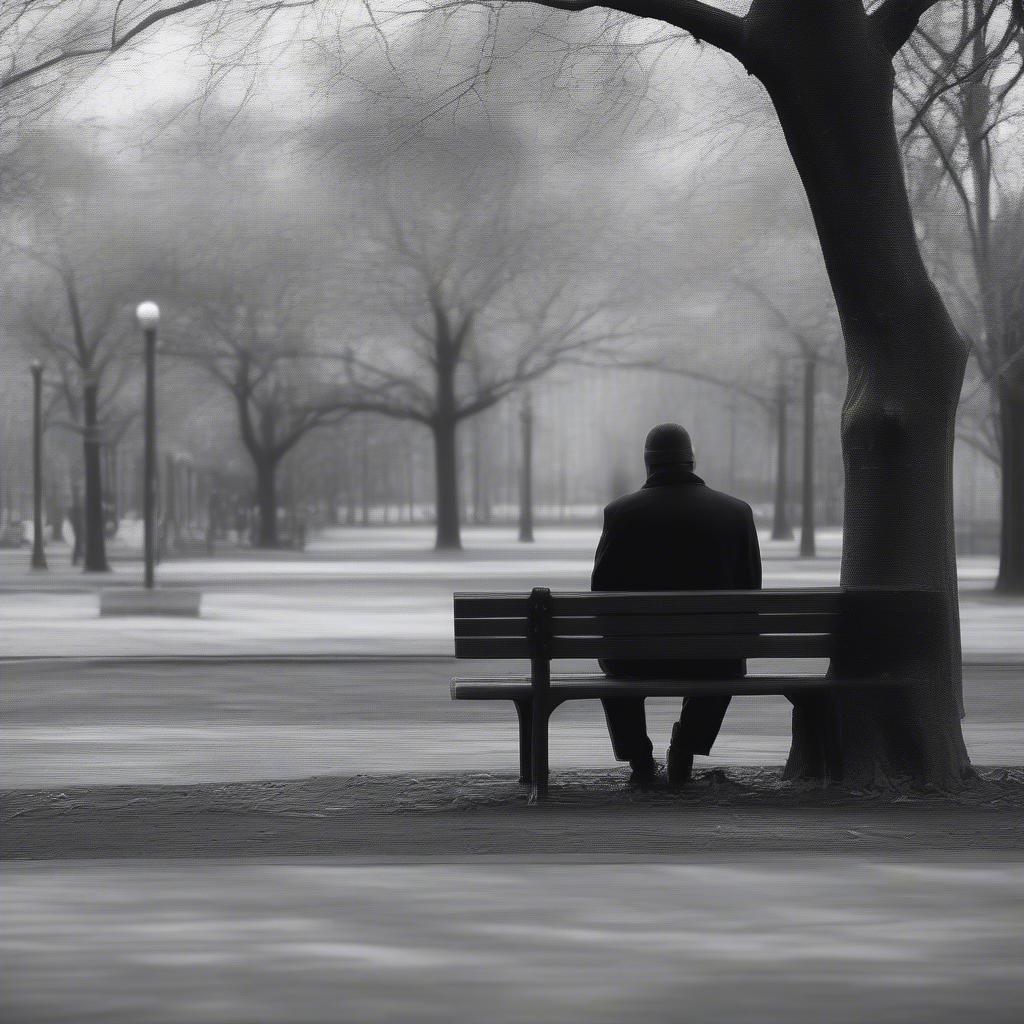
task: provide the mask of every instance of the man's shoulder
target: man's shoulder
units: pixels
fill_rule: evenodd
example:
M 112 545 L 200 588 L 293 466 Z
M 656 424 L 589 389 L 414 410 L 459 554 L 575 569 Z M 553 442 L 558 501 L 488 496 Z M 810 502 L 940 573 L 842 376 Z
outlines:
M 606 505 L 604 511 L 606 518 L 613 518 L 668 501 L 675 502 L 692 502 L 704 508 L 712 508 L 717 512 L 742 518 L 753 515 L 748 503 L 732 495 L 716 490 L 705 485 L 680 488 L 643 488 L 619 497 Z
M 646 499 L 646 495 L 651 492 L 641 489 L 636 491 L 628 493 L 617 498 L 607 504 L 604 509 L 604 513 L 606 517 L 613 517 L 618 514 L 644 503 Z
M 741 499 L 725 492 L 715 490 L 709 487 L 702 488 L 705 493 L 705 499 L 709 502 L 724 510 L 728 509 L 741 516 L 752 515 L 752 510 L 749 504 Z

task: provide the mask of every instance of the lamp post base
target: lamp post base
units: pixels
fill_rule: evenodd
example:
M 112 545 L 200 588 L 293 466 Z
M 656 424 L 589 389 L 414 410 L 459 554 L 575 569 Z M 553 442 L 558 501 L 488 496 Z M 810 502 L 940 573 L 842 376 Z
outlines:
M 101 617 L 114 616 L 157 616 L 200 617 L 201 591 L 181 588 L 165 589 L 132 587 L 104 590 L 99 593 L 99 613 Z

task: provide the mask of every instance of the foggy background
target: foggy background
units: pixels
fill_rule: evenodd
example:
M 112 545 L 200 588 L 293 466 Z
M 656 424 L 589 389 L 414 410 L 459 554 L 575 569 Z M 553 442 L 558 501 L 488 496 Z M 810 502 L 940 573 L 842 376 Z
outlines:
M 28 359 L 47 361 L 47 519 L 55 525 L 84 486 L 81 458 L 83 368 L 74 353 L 68 300 L 53 261 L 72 269 L 82 318 L 100 360 L 98 435 L 110 541 L 132 543 L 139 505 L 141 345 L 129 314 L 141 297 L 163 307 L 159 378 L 161 472 L 182 478 L 160 487 L 170 555 L 207 535 L 211 494 L 221 505 L 223 541 L 239 509 L 257 505 L 257 465 L 245 446 L 235 398 L 224 380 L 247 357 L 266 375 L 279 435 L 314 406 L 336 405 L 275 464 L 278 514 L 315 528 L 338 523 L 429 521 L 435 516 L 434 438 L 420 407 L 436 386 L 422 331 L 432 329 L 428 281 L 442 282 L 447 313 L 473 320 L 454 386 L 463 401 L 489 400 L 457 425 L 457 500 L 464 523 L 514 522 L 519 514 L 523 402 L 534 416 L 534 499 L 537 521 L 595 521 L 604 502 L 642 483 L 641 438 L 656 421 L 679 420 L 694 434 L 700 475 L 750 502 L 763 526 L 775 517 L 780 400 L 787 416 L 786 525 L 800 525 L 803 374 L 809 344 L 816 360 L 814 461 L 816 525 L 838 527 L 842 505 L 839 419 L 845 383 L 839 330 L 805 202 L 760 88 L 710 51 L 697 75 L 657 61 L 650 41 L 616 37 L 616 45 L 568 57 L 568 46 L 588 40 L 591 24 L 559 20 L 549 46 L 525 55 L 523 39 L 552 16 L 516 11 L 497 21 L 471 13 L 406 32 L 398 18 L 379 33 L 340 16 L 330 26 L 287 15 L 261 38 L 258 60 L 239 57 L 240 32 L 214 38 L 185 23 L 84 78 L 37 118 L 15 108 L 5 135 L 9 151 L 1 209 L 7 266 L 2 317 L 0 529 L 31 519 Z M 994 554 L 998 541 L 998 468 L 990 389 L 976 365 L 968 370 L 955 470 L 960 550 Z M 919 229 L 940 287 L 969 334 L 978 334 L 967 240 L 951 183 L 937 178 L 935 154 L 907 150 Z M 1010 117 L 992 135 L 1000 179 L 1012 197 L 1021 148 Z M 241 331 L 247 316 L 258 332 L 225 342 L 224 325 Z

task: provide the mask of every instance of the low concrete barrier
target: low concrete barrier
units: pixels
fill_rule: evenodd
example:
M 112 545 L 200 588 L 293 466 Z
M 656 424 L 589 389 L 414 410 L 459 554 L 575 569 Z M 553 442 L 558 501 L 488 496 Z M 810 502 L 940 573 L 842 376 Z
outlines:
M 99 616 L 167 616 L 198 617 L 200 613 L 201 591 L 181 588 L 169 589 L 120 588 L 100 591 Z

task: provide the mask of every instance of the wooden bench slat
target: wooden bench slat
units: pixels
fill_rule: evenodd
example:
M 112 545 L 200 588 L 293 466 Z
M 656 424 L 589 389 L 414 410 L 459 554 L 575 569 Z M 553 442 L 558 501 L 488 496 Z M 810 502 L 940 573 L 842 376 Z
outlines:
M 827 689 L 835 685 L 835 681 L 819 675 L 760 675 L 728 680 L 627 680 L 611 679 L 599 674 L 551 676 L 551 695 L 566 700 L 635 696 L 638 692 L 651 697 L 678 697 L 727 693 L 734 696 L 757 695 L 778 695 Z M 502 678 L 454 678 L 451 683 L 451 699 L 456 700 L 515 700 L 530 699 L 531 691 L 530 677 L 506 677 Z M 864 680 L 863 685 L 879 685 L 879 679 Z
M 554 616 L 577 616 L 607 614 L 709 614 L 767 612 L 839 612 L 842 594 L 838 589 L 823 590 L 788 590 L 740 591 L 610 593 L 606 592 L 552 593 L 552 608 Z
M 689 660 L 776 657 L 805 658 L 828 658 L 835 653 L 838 641 L 831 635 L 802 634 L 770 636 L 743 635 L 699 636 L 603 637 L 553 638 L 549 655 L 553 659 L 579 658 L 636 659 L 670 659 Z M 530 657 L 530 646 L 526 639 L 511 637 L 455 637 L 455 654 L 459 658 L 500 659 L 524 659 Z
M 726 615 L 660 615 L 578 616 L 554 617 L 551 622 L 553 635 L 557 637 L 609 637 L 695 635 L 711 636 L 719 635 L 812 634 L 834 633 L 838 629 L 839 617 L 833 613 L 782 613 L 746 614 L 741 613 Z M 524 638 L 528 635 L 526 618 L 455 618 L 454 632 L 456 637 L 511 637 Z
M 456 638 L 465 637 L 512 637 L 525 638 L 527 634 L 527 618 L 473 618 L 469 619 L 455 618 L 455 634 Z
M 668 659 L 720 659 L 771 657 L 815 658 L 833 656 L 837 642 L 834 636 L 808 634 L 771 636 L 740 635 L 700 636 L 673 636 L 552 638 L 551 658 Z
M 531 657 L 528 641 L 520 638 L 468 637 L 455 637 L 455 653 L 458 658 L 505 659 L 522 659 Z
M 835 613 L 761 613 L 734 613 L 730 614 L 650 615 L 555 616 L 552 620 L 552 630 L 555 636 L 614 636 L 751 634 L 834 633 L 839 626 L 839 616 Z M 458 636 L 459 624 L 457 619 L 456 632 Z M 480 632 L 471 635 L 486 635 Z M 495 633 L 488 635 L 506 635 Z
M 525 617 L 527 613 L 527 594 L 455 592 L 454 597 L 454 614 L 456 618 L 466 619 L 473 618 L 513 617 Z
M 839 612 L 843 593 L 839 588 L 777 589 L 757 591 L 651 592 L 553 592 L 552 597 L 553 615 L 558 616 L 587 616 L 601 614 L 694 614 L 770 612 Z M 521 593 L 499 593 L 456 592 L 453 599 L 455 617 L 460 619 L 522 617 L 526 615 L 528 595 Z

